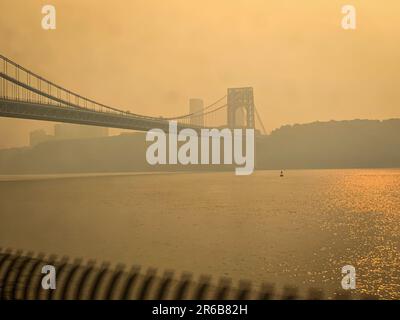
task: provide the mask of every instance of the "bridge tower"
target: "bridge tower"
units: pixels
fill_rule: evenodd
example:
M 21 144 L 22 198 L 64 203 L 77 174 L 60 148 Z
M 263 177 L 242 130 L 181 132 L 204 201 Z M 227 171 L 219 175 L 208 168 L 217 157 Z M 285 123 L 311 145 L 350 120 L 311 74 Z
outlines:
M 242 88 L 228 88 L 227 99 L 227 113 L 228 127 L 230 128 L 245 127 L 251 129 L 255 129 L 255 112 L 253 91 L 253 87 L 246 87 Z M 237 122 L 244 113 L 245 124 Z

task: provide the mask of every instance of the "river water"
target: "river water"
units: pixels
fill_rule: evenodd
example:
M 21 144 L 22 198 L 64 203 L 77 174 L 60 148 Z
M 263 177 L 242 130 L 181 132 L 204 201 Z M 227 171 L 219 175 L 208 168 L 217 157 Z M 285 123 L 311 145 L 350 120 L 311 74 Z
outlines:
M 277 171 L 258 171 L 248 177 L 236 176 L 232 173 L 197 173 L 42 176 L 0 176 L 0 246 L 33 251 L 131 264 L 193 273 L 249 280 L 256 284 L 264 282 L 301 287 L 314 287 L 332 290 L 341 290 L 341 267 L 352 264 L 356 269 L 356 291 L 391 299 L 400 298 L 400 170 L 299 170 L 287 171 L 282 179 Z

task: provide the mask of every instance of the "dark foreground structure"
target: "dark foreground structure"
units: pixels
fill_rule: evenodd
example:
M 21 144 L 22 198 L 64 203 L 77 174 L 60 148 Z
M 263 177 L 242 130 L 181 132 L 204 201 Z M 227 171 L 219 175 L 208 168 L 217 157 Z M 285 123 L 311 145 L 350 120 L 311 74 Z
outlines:
M 113 267 L 108 263 L 97 265 L 93 260 L 83 264 L 82 260 L 71 261 L 66 257 L 59 259 L 55 256 L 46 257 L 43 253 L 35 256 L 31 253 L 14 252 L 8 249 L 4 251 L 0 249 L 0 300 L 162 300 L 166 299 L 183 300 L 270 300 L 275 299 L 282 300 L 305 299 L 316 300 L 332 298 L 318 289 L 310 289 L 304 292 L 292 287 L 285 287 L 280 293 L 270 284 L 264 284 L 260 286 L 253 286 L 249 281 L 241 281 L 235 285 L 228 278 L 221 278 L 215 282 L 205 275 L 195 279 L 191 274 L 185 273 L 177 277 L 171 270 L 159 275 L 156 269 L 149 269 L 143 272 L 139 266 L 134 266 L 129 270 L 125 270 L 124 264 Z M 53 290 L 43 290 L 42 285 L 42 268 L 45 264 L 55 266 L 57 273 L 57 288 Z M 351 295 L 333 294 L 334 299 L 359 299 L 368 298 Z

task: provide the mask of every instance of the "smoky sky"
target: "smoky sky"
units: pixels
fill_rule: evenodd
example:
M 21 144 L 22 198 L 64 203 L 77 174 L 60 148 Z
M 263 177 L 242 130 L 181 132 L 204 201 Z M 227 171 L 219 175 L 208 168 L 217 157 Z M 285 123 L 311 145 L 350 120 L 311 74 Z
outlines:
M 268 131 L 286 124 L 348 119 L 383 119 L 400 117 L 398 85 L 400 81 L 399 45 L 400 31 L 400 3 L 396 0 L 351 1 L 357 10 L 357 30 L 344 31 L 341 27 L 343 1 L 253 0 L 116 0 L 112 1 L 94 0 L 1 0 L 0 5 L 0 53 L 52 81 L 97 101 L 140 114 L 159 116 L 170 116 L 188 113 L 189 98 L 203 98 L 206 105 L 225 95 L 228 87 L 254 86 L 256 106 Z M 0 148 L 27 145 L 29 131 L 43 127 L 51 134 L 53 123 L 0 118 Z M 42 5 L 53 4 L 57 11 L 57 29 L 52 31 L 41 29 Z

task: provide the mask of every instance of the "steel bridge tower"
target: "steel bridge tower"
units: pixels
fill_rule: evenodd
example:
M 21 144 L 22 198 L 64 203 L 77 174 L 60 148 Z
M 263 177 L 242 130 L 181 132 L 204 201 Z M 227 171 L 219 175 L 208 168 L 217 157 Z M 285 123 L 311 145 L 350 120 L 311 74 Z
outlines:
M 244 108 L 245 114 L 246 123 L 245 127 L 251 129 L 255 129 L 255 111 L 253 91 L 253 87 L 246 87 L 242 88 L 228 88 L 227 97 L 227 124 L 229 128 L 233 128 L 238 127 L 237 118 L 237 111 Z

